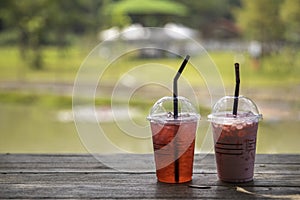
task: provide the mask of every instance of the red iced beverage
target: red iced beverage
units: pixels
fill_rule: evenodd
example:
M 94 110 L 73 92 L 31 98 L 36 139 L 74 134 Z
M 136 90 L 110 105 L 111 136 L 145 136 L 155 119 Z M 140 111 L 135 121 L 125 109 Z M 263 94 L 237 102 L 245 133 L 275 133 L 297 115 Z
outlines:
M 189 181 L 192 179 L 193 167 L 194 150 L 195 140 L 195 135 L 197 127 L 197 121 L 185 122 L 175 121 L 173 122 L 168 122 L 164 124 L 157 122 L 151 122 L 152 137 L 153 141 L 154 154 L 156 166 L 156 173 L 157 177 L 160 182 L 175 183 L 180 183 Z
M 195 137 L 197 128 L 197 124 L 199 119 L 199 115 L 188 110 L 190 112 L 181 112 L 176 120 L 173 118 L 172 113 L 168 112 L 164 109 L 161 109 L 164 101 L 172 100 L 172 98 L 163 98 L 155 104 L 149 117 L 151 127 L 155 161 L 156 167 L 156 173 L 158 181 L 169 183 L 183 183 L 192 180 L 194 155 Z M 181 97 L 179 100 L 191 107 L 191 104 Z
M 237 112 L 237 115 L 233 115 L 231 111 L 221 111 L 219 104 L 217 111 L 209 116 L 212 126 L 214 142 L 215 156 L 217 167 L 218 176 L 222 181 L 231 182 L 247 182 L 253 180 L 254 168 L 256 149 L 256 141 L 258 125 L 258 122 L 261 116 L 250 111 L 245 111 L 247 106 L 244 106 L 243 98 L 240 103 L 243 110 Z M 254 105 L 248 98 L 246 103 L 252 103 L 249 105 Z M 256 106 L 252 106 L 252 108 L 256 108 Z

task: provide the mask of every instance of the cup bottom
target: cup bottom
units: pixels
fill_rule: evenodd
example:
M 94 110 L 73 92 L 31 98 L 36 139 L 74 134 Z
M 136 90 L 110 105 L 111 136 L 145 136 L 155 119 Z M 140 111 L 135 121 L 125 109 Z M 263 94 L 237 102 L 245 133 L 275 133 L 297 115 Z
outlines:
M 167 183 L 175 184 L 179 183 L 183 183 L 190 182 L 192 179 L 192 177 L 188 178 L 181 178 L 181 180 L 177 181 L 178 182 L 163 179 L 157 177 L 158 182 Z
M 231 179 L 219 177 L 220 180 L 224 182 L 233 183 L 244 183 L 253 181 L 253 177 L 242 179 Z

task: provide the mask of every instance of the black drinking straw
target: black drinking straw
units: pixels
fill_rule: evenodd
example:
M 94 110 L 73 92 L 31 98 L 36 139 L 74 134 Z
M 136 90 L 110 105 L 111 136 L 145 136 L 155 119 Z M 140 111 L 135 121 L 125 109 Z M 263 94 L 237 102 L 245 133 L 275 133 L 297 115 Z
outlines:
M 234 66 L 235 64 L 235 69 L 236 83 L 234 97 L 233 111 L 233 115 L 236 117 L 237 116 L 238 102 L 239 90 L 240 82 L 239 67 L 239 63 L 235 63 Z
M 178 117 L 178 97 L 177 99 L 178 93 L 177 82 L 188 61 L 190 57 L 191 56 L 187 55 L 180 67 L 173 80 L 173 103 L 174 119 L 177 119 Z M 174 174 L 175 182 L 178 183 L 179 181 L 179 162 L 177 146 L 176 137 L 177 132 L 179 127 L 178 126 L 176 131 L 174 131 L 174 141 L 175 145 L 174 156 L 175 160 L 174 165 Z
M 188 61 L 190 57 L 188 54 L 182 63 L 180 67 L 173 80 L 173 107 L 174 115 L 174 119 L 177 119 L 178 117 L 178 100 L 177 95 L 178 97 L 178 91 L 177 82 Z

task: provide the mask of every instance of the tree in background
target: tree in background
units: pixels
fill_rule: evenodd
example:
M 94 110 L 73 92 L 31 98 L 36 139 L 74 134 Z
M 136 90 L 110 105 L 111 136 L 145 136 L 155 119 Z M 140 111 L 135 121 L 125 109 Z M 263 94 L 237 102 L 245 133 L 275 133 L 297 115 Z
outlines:
M 184 5 L 189 9 L 188 14 L 184 17 L 177 17 L 176 21 L 185 25 L 196 29 L 202 32 L 202 36 L 205 38 L 217 37 L 224 37 L 221 35 L 216 35 L 211 32 L 211 28 L 219 22 L 223 20 L 227 20 L 233 23 L 232 8 L 240 6 L 240 0 L 204 0 L 198 1 L 196 0 L 192 1 L 180 0 L 176 0 Z
M 282 51 L 285 55 L 283 59 L 284 63 L 280 65 L 286 67 L 280 67 L 289 71 L 294 71 L 294 69 L 299 66 L 295 62 L 299 56 L 300 31 L 300 1 L 298 0 L 284 0 L 284 1 L 281 6 L 280 11 L 280 16 L 285 26 L 285 32 L 284 37 L 287 43 L 285 47 Z
M 107 5 L 104 9 L 106 15 L 110 18 L 111 26 L 123 27 L 128 25 L 131 23 L 139 23 L 145 26 L 162 26 L 164 25 L 176 16 L 183 16 L 187 14 L 187 8 L 182 4 L 175 1 L 165 0 L 142 0 L 144 1 L 136 0 L 124 0 L 120 1 L 115 2 L 111 1 L 107 1 L 106 4 Z
M 240 8 L 236 9 L 234 13 L 237 23 L 242 30 L 244 36 L 251 40 L 256 40 L 263 44 L 274 43 L 282 40 L 284 32 L 284 27 L 279 15 L 280 11 L 280 6 L 283 0 L 252 0 L 250 1 L 246 0 L 242 0 L 242 4 Z M 263 46 L 263 53 L 264 51 L 264 44 Z
M 6 31 L 17 32 L 18 38 L 17 44 L 20 50 L 21 58 L 28 63 L 28 65 L 34 69 L 42 69 L 43 67 L 42 54 L 43 46 L 49 44 L 55 45 L 61 48 L 65 47 L 69 41 L 68 37 L 74 35 L 80 36 L 90 32 L 96 33 L 103 23 L 99 15 L 99 9 L 102 4 L 102 0 L 66 0 L 62 1 L 58 0 L 28 0 L 24 1 L 14 0 L 2 0 L 1 3 L 0 14 Z
M 9 1 L 5 1 L 5 7 L 0 9 L 5 22 L 8 27 L 17 31 L 18 33 L 18 45 L 20 50 L 20 54 L 23 60 L 29 61 L 30 65 L 37 69 L 42 68 L 42 50 L 41 46 L 42 38 L 44 37 L 47 18 L 47 14 L 44 8 L 48 6 L 46 6 L 47 2 L 46 0 L 36 1 L 21 1 L 13 0 Z
M 74 38 L 81 38 L 87 35 L 95 36 L 99 30 L 99 28 L 103 27 L 105 20 L 101 17 L 101 13 L 99 11 L 102 6 L 103 2 L 102 0 L 63 0 L 65 1 L 57 0 L 48 0 L 48 6 L 47 10 L 49 18 L 48 19 L 48 28 L 47 30 L 48 34 L 46 39 L 48 40 L 47 42 L 57 47 L 59 51 L 63 50 L 70 45 L 74 43 Z
M 285 0 L 281 6 L 280 15 L 281 19 L 283 22 L 285 26 L 286 30 L 285 34 L 285 38 L 287 41 L 294 42 L 300 42 L 300 1 L 298 0 Z
M 250 44 L 260 44 L 262 53 L 261 56 L 268 56 L 274 60 L 270 69 L 279 73 L 284 72 L 293 71 L 293 68 L 297 67 L 294 61 L 297 60 L 297 56 L 299 53 L 300 31 L 300 0 L 251 0 L 253 1 L 242 0 L 241 7 L 236 9 L 234 13 L 237 23 L 241 27 L 243 35 L 248 39 L 253 40 Z M 280 53 L 285 56 L 278 57 L 277 53 Z M 260 48 L 251 48 L 255 50 Z M 256 60 L 254 56 L 252 60 Z

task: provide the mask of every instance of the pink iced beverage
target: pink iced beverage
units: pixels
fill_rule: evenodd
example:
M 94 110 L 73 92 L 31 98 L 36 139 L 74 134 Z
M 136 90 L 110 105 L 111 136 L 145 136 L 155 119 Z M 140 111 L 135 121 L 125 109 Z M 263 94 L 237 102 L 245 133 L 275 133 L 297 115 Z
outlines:
M 208 118 L 212 125 L 216 163 L 218 175 L 220 180 L 230 182 L 247 182 L 253 180 L 255 156 L 256 152 L 256 140 L 259 121 L 262 117 L 253 101 L 246 97 L 240 96 L 238 98 L 238 108 L 236 114 L 233 114 L 233 110 L 232 110 L 236 97 L 230 96 L 225 96 L 218 101 L 214 106 L 212 112 L 208 117 Z
M 219 115 L 219 117 L 224 116 L 224 123 L 217 123 L 213 122 L 212 124 L 214 141 L 215 145 L 215 155 L 217 166 L 218 175 L 220 180 L 230 182 L 244 182 L 251 181 L 253 178 L 255 157 L 256 151 L 256 140 L 258 125 L 258 121 L 256 120 L 243 122 L 242 117 L 249 117 L 249 113 L 237 114 L 237 124 L 230 120 L 233 123 L 226 123 L 226 118 L 233 118 L 232 114 L 227 114 Z

